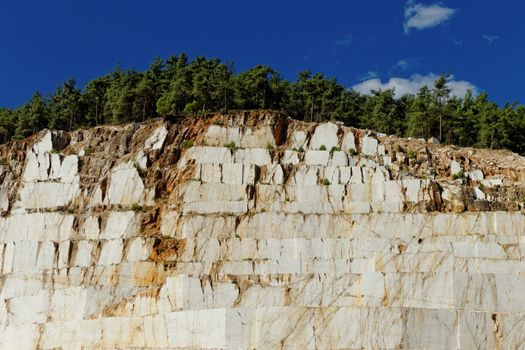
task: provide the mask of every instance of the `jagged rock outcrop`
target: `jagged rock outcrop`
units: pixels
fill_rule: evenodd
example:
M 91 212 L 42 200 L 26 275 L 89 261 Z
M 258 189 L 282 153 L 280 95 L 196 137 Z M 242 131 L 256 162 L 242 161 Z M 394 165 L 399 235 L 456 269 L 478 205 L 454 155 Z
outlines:
M 277 113 L 261 111 L 183 119 L 175 123 L 160 120 L 140 125 L 106 126 L 72 132 L 44 131 L 30 138 L 0 146 L 0 346 L 5 349 L 204 348 L 261 349 L 462 348 L 519 349 L 525 343 L 525 248 L 524 241 L 525 159 L 509 152 L 457 148 L 344 127 L 334 123 L 317 124 L 295 121 Z

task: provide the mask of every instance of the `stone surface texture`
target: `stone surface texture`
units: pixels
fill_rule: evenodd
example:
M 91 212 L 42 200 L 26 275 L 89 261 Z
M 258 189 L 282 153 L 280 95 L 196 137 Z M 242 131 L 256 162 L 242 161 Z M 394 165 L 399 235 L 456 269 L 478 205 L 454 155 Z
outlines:
M 524 202 L 525 159 L 510 152 L 466 149 L 388 136 L 331 123 L 319 124 L 294 121 L 279 113 L 259 111 L 116 126 L 106 126 L 72 132 L 44 131 L 27 139 L 0 146 L 0 342 L 1 349 L 397 349 L 521 349 L 525 343 L 525 229 Z M 466 176 L 453 176 L 462 169 Z

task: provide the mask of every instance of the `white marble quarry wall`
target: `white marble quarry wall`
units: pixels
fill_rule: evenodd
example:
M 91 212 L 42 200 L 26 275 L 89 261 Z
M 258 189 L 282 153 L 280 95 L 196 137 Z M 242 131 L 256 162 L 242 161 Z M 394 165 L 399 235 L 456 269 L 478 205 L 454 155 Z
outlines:
M 287 120 L 286 142 L 279 144 L 272 117 L 249 126 L 235 118 L 202 126 L 192 146 L 180 146 L 188 137 L 182 126 L 161 122 L 143 125 L 133 133 L 130 146 L 112 156 L 94 144 L 106 129 L 96 129 L 80 138 L 72 134 L 66 147 L 55 151 L 52 132 L 42 132 L 24 150 L 23 164 L 2 169 L 4 180 L 0 191 L 5 197 L 0 220 L 0 349 L 299 349 L 520 349 L 525 341 L 525 217 L 510 197 L 505 203 L 500 194 L 504 188 L 486 180 L 481 169 L 470 169 L 474 179 L 454 180 L 448 177 L 418 175 L 426 165 L 392 153 L 387 141 L 372 133 L 343 127 L 335 123 L 309 124 Z M 505 172 L 494 168 L 489 180 L 510 181 Z M 106 127 L 109 132 L 126 133 L 127 128 Z

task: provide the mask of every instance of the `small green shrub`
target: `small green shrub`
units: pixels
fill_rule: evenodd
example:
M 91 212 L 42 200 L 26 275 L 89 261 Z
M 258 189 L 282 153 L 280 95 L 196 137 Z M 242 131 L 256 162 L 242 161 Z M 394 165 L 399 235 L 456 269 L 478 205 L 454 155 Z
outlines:
M 231 150 L 232 151 L 236 150 L 237 148 L 235 142 L 232 141 L 228 143 L 223 146 Z
M 321 145 L 319 148 L 319 150 L 324 151 L 326 150 L 326 146 L 325 145 Z
M 269 150 L 273 150 L 274 148 L 274 146 L 270 143 L 267 144 L 267 149 Z
M 199 108 L 198 107 L 198 102 L 194 100 L 191 102 L 186 104 L 183 111 L 184 114 L 192 114 L 198 112 Z
M 358 153 L 355 148 L 349 148 L 348 151 L 349 154 L 353 156 L 356 156 Z
M 324 178 L 321 183 L 323 183 L 321 184 L 327 186 L 331 184 L 329 180 L 326 178 Z
M 412 151 L 408 151 L 407 156 L 409 159 L 413 159 L 416 158 L 416 152 Z
M 340 147 L 334 146 L 333 146 L 330 151 L 331 153 L 336 152 L 341 150 Z
M 461 171 L 457 173 L 452 175 L 452 179 L 455 180 L 460 179 L 464 177 L 464 172 L 462 169 Z
M 183 140 L 183 142 L 181 144 L 181 148 L 186 149 L 193 147 L 193 142 L 190 140 Z
M 85 148 L 84 151 L 84 156 L 89 156 L 91 155 L 93 151 L 91 147 L 89 146 Z
M 131 210 L 135 212 L 136 213 L 142 212 L 143 211 L 143 207 L 138 203 L 133 203 L 131 207 Z
M 301 146 L 300 148 L 299 146 L 298 152 L 302 152 L 300 153 L 304 152 L 304 148 Z

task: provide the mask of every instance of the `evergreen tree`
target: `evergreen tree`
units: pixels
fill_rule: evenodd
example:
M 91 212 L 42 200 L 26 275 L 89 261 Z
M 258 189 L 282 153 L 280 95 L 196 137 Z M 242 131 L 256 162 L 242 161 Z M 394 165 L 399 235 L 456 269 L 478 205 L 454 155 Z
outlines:
M 105 115 L 108 121 L 115 123 L 120 123 L 139 120 L 142 110 L 134 104 L 136 95 L 136 91 L 135 88 L 140 77 L 138 73 L 134 71 L 123 72 L 121 69 L 117 68 L 111 75 L 111 81 L 109 86 L 106 91 L 105 100 L 106 100 L 105 109 Z M 139 109 L 138 116 L 137 115 L 137 109 Z
M 172 56 L 168 59 L 166 64 L 167 68 L 162 74 L 160 83 L 162 91 L 159 98 L 156 103 L 157 113 L 164 116 L 181 114 L 184 109 L 186 104 L 190 102 L 190 96 L 192 88 L 191 75 L 187 66 L 188 64 L 188 58 L 184 53 L 178 56 Z
M 29 102 L 14 112 L 16 113 L 17 124 L 15 132 L 15 136 L 20 137 L 26 137 L 49 126 L 49 112 L 45 102 L 42 96 L 38 91 L 32 97 L 30 102 Z
M 73 78 L 63 83 L 63 87 L 58 87 L 51 99 L 50 108 L 51 111 L 49 121 L 49 127 L 55 129 L 71 130 L 75 127 L 81 124 L 82 102 L 80 90 L 76 86 L 76 82 Z
M 89 81 L 87 84 L 83 96 L 83 103 L 86 108 L 86 114 L 85 118 L 88 125 L 97 125 L 101 124 L 105 122 L 104 117 L 104 106 L 106 103 L 106 92 L 110 84 L 110 78 L 105 76 Z
M 274 108 L 278 107 L 278 102 L 283 96 L 278 96 L 281 78 L 277 72 L 271 68 L 267 66 L 258 65 L 240 74 L 236 80 L 236 103 L 239 107 L 249 109 L 261 108 L 263 109 Z
M 403 135 L 404 124 L 403 115 L 400 111 L 400 107 L 398 102 L 394 97 L 394 89 L 389 89 L 382 91 L 374 91 L 369 101 L 368 113 L 369 117 L 367 128 L 381 131 L 390 134 L 396 134 Z
M 407 136 L 410 136 L 418 138 L 423 138 L 427 139 L 433 136 L 437 136 L 434 131 L 438 129 L 435 117 L 431 110 L 432 98 L 430 89 L 425 85 L 419 89 L 418 94 L 412 98 L 408 99 L 407 128 Z
M 9 141 L 14 134 L 16 127 L 16 114 L 11 110 L 4 108 L 0 108 L 0 143 L 4 143 Z
M 447 82 L 448 76 L 442 74 L 434 83 L 433 94 L 435 106 L 435 109 L 438 115 L 439 119 L 439 137 L 440 143 L 442 140 L 442 128 L 444 113 L 444 103 L 449 96 L 451 89 L 448 87 Z

